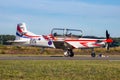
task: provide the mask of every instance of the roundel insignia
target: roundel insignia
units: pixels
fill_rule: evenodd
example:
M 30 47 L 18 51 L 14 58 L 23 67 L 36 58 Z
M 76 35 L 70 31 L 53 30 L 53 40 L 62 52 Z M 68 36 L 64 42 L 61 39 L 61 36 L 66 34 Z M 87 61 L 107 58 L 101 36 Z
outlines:
M 52 41 L 48 41 L 48 45 L 52 45 Z
M 41 40 L 41 38 L 38 38 L 38 40 Z

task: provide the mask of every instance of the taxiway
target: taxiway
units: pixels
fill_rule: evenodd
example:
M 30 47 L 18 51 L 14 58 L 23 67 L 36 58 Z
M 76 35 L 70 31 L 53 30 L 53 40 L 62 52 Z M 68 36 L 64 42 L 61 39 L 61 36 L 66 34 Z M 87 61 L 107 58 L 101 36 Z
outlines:
M 57 56 L 0 56 L 0 60 L 119 60 L 120 62 L 120 56 L 115 56 L 101 57 L 97 57 L 83 56 L 77 56 L 71 57 Z

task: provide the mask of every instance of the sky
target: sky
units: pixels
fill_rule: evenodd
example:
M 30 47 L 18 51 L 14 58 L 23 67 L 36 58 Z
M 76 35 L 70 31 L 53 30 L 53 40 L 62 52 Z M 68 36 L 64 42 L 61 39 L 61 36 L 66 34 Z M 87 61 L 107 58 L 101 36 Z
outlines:
M 94 36 L 105 37 L 105 31 L 108 30 L 112 38 L 113 37 L 120 37 L 120 0 L 0 0 L 0 34 L 6 34 L 15 35 L 16 31 L 16 28 L 17 24 L 22 22 L 26 23 L 27 29 L 34 33 L 39 34 L 50 34 L 52 28 L 65 28 L 76 29 L 80 29 L 82 30 L 84 35 L 90 35 Z

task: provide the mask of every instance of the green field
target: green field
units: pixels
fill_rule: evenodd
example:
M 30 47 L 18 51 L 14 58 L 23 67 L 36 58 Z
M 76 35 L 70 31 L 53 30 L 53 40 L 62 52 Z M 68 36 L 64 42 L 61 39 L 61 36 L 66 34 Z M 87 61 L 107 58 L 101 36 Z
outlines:
M 41 60 L 40 61 L 36 60 L 0 60 L 0 80 L 120 80 L 120 61 L 101 61 L 82 61 L 76 60 L 72 61 L 59 60 L 55 61 Z
M 40 47 L 33 47 L 19 46 L 10 46 L 0 45 L 0 56 L 2 54 L 3 55 L 7 54 L 14 55 L 20 54 L 21 55 L 63 55 L 63 50 L 59 49 L 57 49 L 45 48 L 44 52 L 41 51 Z M 100 53 L 108 55 L 120 55 L 120 47 L 112 47 L 114 48 L 110 48 L 109 52 L 108 50 L 107 52 L 105 48 L 95 48 L 95 53 L 98 54 Z M 91 49 L 75 49 L 72 51 L 76 54 L 74 55 L 90 55 L 91 51 Z

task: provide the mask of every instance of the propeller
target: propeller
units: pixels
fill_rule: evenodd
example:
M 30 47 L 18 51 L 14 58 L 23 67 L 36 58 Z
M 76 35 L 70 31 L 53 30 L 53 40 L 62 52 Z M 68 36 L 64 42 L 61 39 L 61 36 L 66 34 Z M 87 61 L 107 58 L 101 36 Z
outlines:
M 108 30 L 106 30 L 106 39 L 109 39 L 110 37 L 110 33 L 109 35 Z
M 113 41 L 110 37 L 110 33 L 109 35 L 108 30 L 106 30 L 106 48 L 108 51 L 110 47 L 110 43 L 114 42 Z

